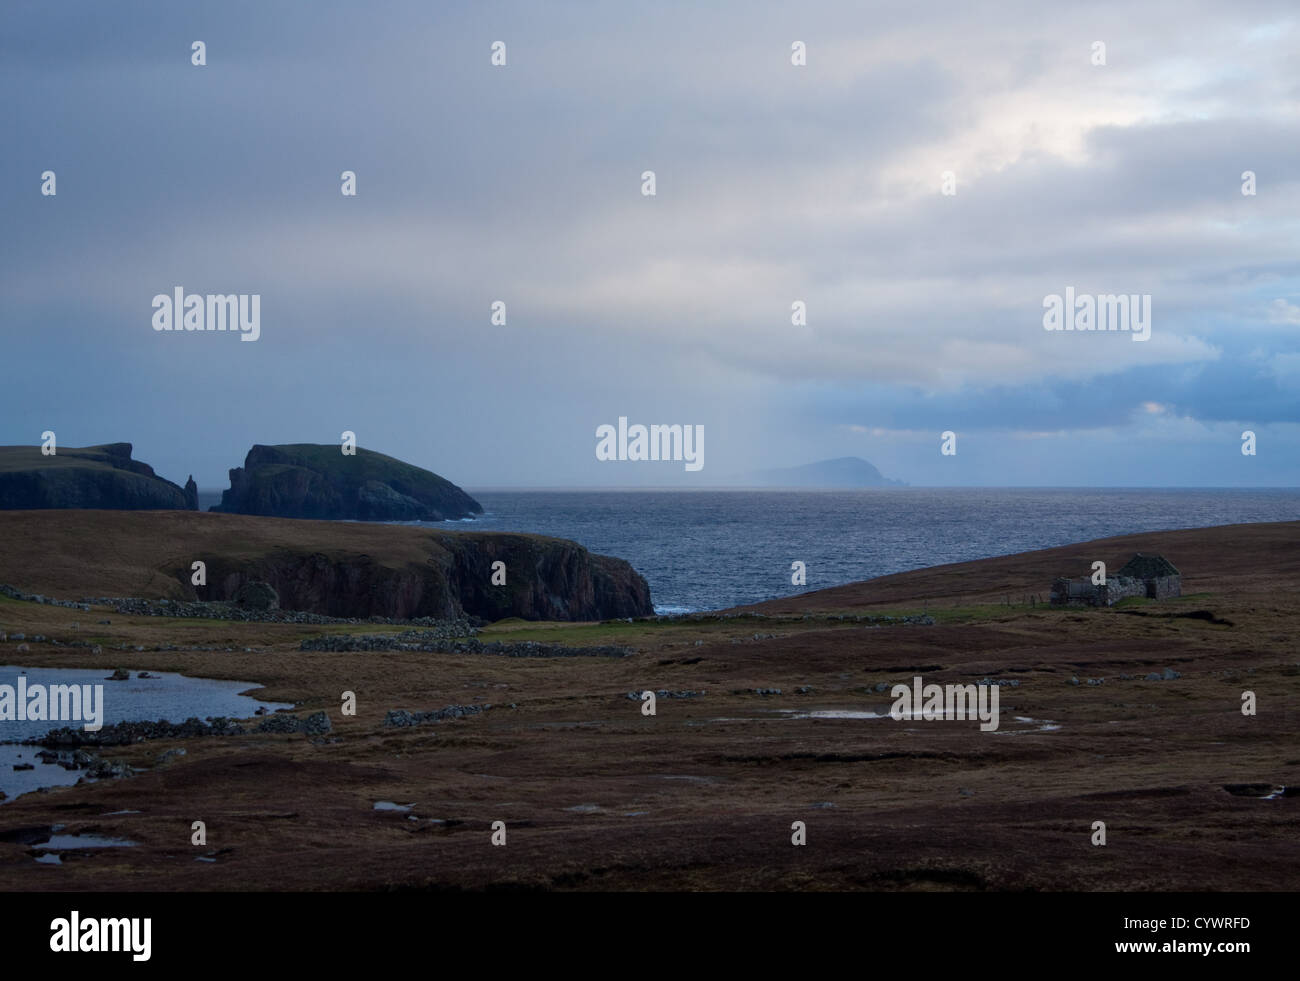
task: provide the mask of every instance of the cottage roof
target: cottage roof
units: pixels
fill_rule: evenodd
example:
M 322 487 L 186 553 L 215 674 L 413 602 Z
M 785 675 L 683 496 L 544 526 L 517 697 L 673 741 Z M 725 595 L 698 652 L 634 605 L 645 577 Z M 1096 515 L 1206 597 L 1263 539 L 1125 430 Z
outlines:
M 1181 575 L 1176 567 L 1163 556 L 1138 553 L 1118 571 L 1118 575 L 1144 580 Z

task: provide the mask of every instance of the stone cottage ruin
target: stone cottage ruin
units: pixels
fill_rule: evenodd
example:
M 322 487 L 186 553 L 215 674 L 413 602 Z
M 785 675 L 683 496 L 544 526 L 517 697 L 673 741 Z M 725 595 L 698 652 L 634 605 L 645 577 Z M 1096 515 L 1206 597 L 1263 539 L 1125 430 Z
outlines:
M 1090 577 L 1076 578 L 1057 578 L 1052 585 L 1049 599 L 1052 605 L 1110 606 L 1125 598 L 1134 596 L 1157 600 L 1181 596 L 1181 575 L 1175 566 L 1162 556 L 1138 553 L 1113 576 L 1109 576 L 1103 584 L 1095 584 Z

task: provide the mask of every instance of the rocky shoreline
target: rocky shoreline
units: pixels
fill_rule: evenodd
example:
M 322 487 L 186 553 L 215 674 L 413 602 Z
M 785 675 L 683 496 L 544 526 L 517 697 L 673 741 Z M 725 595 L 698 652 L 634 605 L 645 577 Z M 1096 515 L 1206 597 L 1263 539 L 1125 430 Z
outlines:
M 119 746 L 159 739 L 181 739 L 214 736 L 226 736 L 259 733 L 304 734 L 315 737 L 331 732 L 332 726 L 327 713 L 320 711 L 303 718 L 287 713 L 278 713 L 262 719 L 257 725 L 249 727 L 227 717 L 210 717 L 205 722 L 193 716 L 181 723 L 172 723 L 166 720 L 125 722 L 108 725 L 97 731 L 87 731 L 81 728 L 63 727 L 22 742 L 26 745 L 37 745 L 52 749 L 64 749 L 91 746 Z

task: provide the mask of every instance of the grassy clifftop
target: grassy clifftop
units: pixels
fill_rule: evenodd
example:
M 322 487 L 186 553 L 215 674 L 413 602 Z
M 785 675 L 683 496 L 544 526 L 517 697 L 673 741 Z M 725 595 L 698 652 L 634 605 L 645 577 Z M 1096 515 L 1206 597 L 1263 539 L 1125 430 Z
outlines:
M 357 447 L 354 455 L 344 455 L 338 445 L 294 444 L 271 446 L 257 444 L 249 451 L 243 467 L 230 470 L 231 487 L 223 493 L 222 502 L 212 511 L 278 517 L 391 521 L 396 520 L 442 520 L 466 517 L 483 512 L 481 505 L 457 486 L 439 475 L 386 455 Z
M 181 487 L 157 476 L 150 465 L 131 459 L 131 443 L 116 443 L 81 448 L 59 447 L 54 455 L 45 456 L 37 446 L 0 446 L 0 509 L 13 510 L 63 508 L 87 508 L 132 510 L 193 508 L 194 502 Z
M 624 560 L 595 555 L 573 542 L 530 535 L 443 531 L 416 527 L 345 522 L 292 520 L 195 512 L 123 512 L 85 511 L 0 512 L 0 580 L 24 590 L 69 599 L 98 596 L 230 600 L 247 581 L 266 581 L 276 589 L 282 607 L 343 617 L 450 617 L 463 613 L 492 620 L 513 616 L 537 620 L 594 620 L 652 613 L 648 585 Z M 197 560 L 207 564 L 207 587 L 190 586 L 191 566 Z M 506 585 L 491 584 L 492 564 L 505 562 Z

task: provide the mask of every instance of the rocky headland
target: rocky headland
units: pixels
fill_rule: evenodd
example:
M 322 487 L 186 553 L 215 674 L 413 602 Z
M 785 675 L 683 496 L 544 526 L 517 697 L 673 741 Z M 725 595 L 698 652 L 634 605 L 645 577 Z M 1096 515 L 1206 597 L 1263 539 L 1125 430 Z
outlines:
M 8 544 L 0 555 L 0 580 L 30 593 L 72 602 L 87 597 L 123 597 L 188 604 L 229 603 L 231 611 L 277 609 L 345 619 L 378 617 L 395 620 L 476 618 L 487 622 L 512 617 L 534 620 L 593 620 L 650 615 L 653 611 L 648 584 L 625 560 L 593 554 L 574 542 L 534 535 L 445 531 L 411 526 L 325 521 L 302 521 L 211 513 L 78 511 L 0 512 L 0 539 Z M 494 562 L 503 562 L 504 586 L 492 583 Z M 194 562 L 203 562 L 204 584 L 194 585 Z
M 457 486 L 432 472 L 370 450 L 355 448 L 355 455 L 345 455 L 339 445 L 301 444 L 270 446 L 258 444 L 249 451 L 243 467 L 229 470 L 230 488 L 223 493 L 222 502 L 209 510 L 217 512 L 305 519 L 335 519 L 377 521 L 434 521 L 463 518 L 482 513 L 481 505 Z
M 79 448 L 57 446 L 55 454 L 45 456 L 39 446 L 0 446 L 0 510 L 66 509 L 156 510 L 197 510 L 197 489 L 192 477 L 183 488 L 158 476 L 150 465 L 132 459 L 132 444 L 126 442 Z

